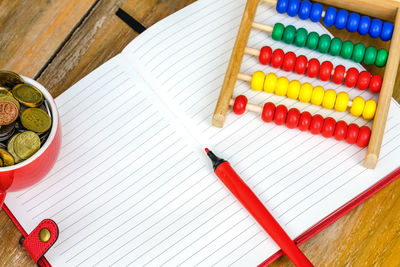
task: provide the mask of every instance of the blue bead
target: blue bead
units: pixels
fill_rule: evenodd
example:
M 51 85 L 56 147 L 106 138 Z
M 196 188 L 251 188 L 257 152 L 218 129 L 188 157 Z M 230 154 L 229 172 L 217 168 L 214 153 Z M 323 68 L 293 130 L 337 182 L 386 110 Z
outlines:
M 287 9 L 287 13 L 290 17 L 294 17 L 297 16 L 300 5 L 300 0 L 289 0 L 289 4 Z
M 315 22 L 319 22 L 321 19 L 323 10 L 323 6 L 322 5 L 318 3 L 314 3 L 312 6 L 310 14 L 310 17 L 311 21 Z
M 328 7 L 326 10 L 325 15 L 323 21 L 324 25 L 328 27 L 333 26 L 335 24 L 336 14 L 337 12 L 335 8 L 333 7 Z
M 276 8 L 277 12 L 282 14 L 286 13 L 288 6 L 288 4 L 289 0 L 278 0 L 276 6 Z
M 300 19 L 305 20 L 307 20 L 309 18 L 311 10 L 312 5 L 310 1 L 306 0 L 302 2 L 300 6 L 298 15 Z
M 347 24 L 346 23 L 346 28 L 348 32 L 356 32 L 358 28 L 360 20 L 360 15 L 359 15 L 355 13 L 351 13 L 348 17 Z
M 347 23 L 348 16 L 348 12 L 347 11 L 342 9 L 337 12 L 336 20 L 335 21 L 335 25 L 337 29 L 344 29 Z
M 393 24 L 390 22 L 384 22 L 383 25 L 380 37 L 383 41 L 387 41 L 391 39 L 392 37 L 393 32 L 394 28 Z
M 380 36 L 383 24 L 383 22 L 379 19 L 372 19 L 369 31 L 369 34 L 372 38 L 376 38 Z
M 361 35 L 365 35 L 369 32 L 371 21 L 370 17 L 366 16 L 362 16 L 360 19 L 358 30 L 358 33 Z

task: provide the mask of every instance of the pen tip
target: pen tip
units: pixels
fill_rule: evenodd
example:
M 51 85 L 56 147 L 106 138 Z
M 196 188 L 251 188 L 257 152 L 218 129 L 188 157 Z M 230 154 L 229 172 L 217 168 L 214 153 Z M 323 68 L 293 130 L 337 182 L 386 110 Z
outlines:
M 208 153 L 211 151 L 207 148 L 205 148 L 205 152 Z

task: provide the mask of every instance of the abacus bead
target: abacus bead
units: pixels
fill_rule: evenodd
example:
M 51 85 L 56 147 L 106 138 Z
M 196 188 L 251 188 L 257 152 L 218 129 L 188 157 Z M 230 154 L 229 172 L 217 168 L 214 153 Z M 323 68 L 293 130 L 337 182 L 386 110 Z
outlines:
M 270 93 L 274 93 L 276 88 L 278 78 L 276 74 L 272 73 L 268 73 L 265 78 L 264 86 L 263 88 L 265 92 Z
M 379 19 L 372 19 L 369 31 L 369 35 L 373 38 L 376 38 L 380 36 L 383 24 L 381 20 Z
M 384 67 L 386 64 L 388 56 L 388 53 L 386 49 L 379 49 L 377 53 L 376 59 L 375 61 L 375 65 L 378 67 Z
M 273 103 L 269 102 L 265 104 L 264 105 L 261 117 L 263 121 L 269 123 L 267 122 L 272 122 L 274 117 L 275 109 L 275 105 Z
M 370 83 L 371 78 L 371 74 L 367 71 L 363 71 L 361 72 L 360 73 L 357 82 L 356 87 L 361 90 L 366 90 L 368 87 Z
M 356 117 L 361 116 L 363 112 L 365 104 L 365 100 L 360 96 L 358 96 L 353 99 L 352 104 L 350 111 L 351 114 Z
M 286 71 L 287 72 L 292 72 L 295 66 L 296 60 L 296 55 L 292 52 L 288 52 L 286 53 L 285 53 L 282 66 L 282 69 Z
M 280 125 L 286 124 L 285 123 L 287 114 L 287 110 L 286 106 L 282 105 L 278 105 L 275 110 L 274 120 L 275 124 Z
M 281 96 L 285 96 L 287 92 L 289 84 L 289 80 L 285 77 L 279 77 L 277 81 L 275 92 L 276 95 Z
M 358 146 L 362 148 L 366 147 L 368 145 L 371 133 L 371 132 L 370 128 L 366 126 L 361 126 L 363 127 L 360 127 L 356 143 L 357 145 Z
M 369 32 L 371 21 L 370 17 L 366 16 L 362 16 L 359 23 L 358 30 L 357 30 L 360 35 L 365 35 Z
M 284 58 L 284 54 L 285 54 L 283 50 L 281 49 L 277 49 L 273 51 L 271 61 L 271 66 L 275 68 L 280 68 L 282 65 Z
M 247 101 L 248 103 L 247 97 L 243 95 L 238 95 L 240 96 L 237 96 L 234 102 L 233 108 L 233 112 L 238 115 L 240 115 L 244 113 L 246 109 Z
M 340 141 L 344 140 L 347 134 L 347 123 L 344 121 L 338 121 L 336 124 L 334 134 L 334 138 L 338 141 Z
M 331 41 L 331 37 L 327 34 L 323 34 L 322 36 L 321 34 L 318 44 L 318 51 L 321 53 L 327 53 L 329 50 Z
M 287 97 L 294 100 L 298 99 L 299 94 L 301 86 L 301 83 L 297 80 L 294 80 L 290 81 L 287 93 Z
M 358 28 L 360 20 L 360 15 L 359 15 L 356 13 L 350 13 L 350 14 L 347 21 L 346 28 L 348 32 L 356 32 Z
M 299 122 L 300 115 L 300 111 L 298 109 L 294 108 L 293 108 L 288 111 L 286 121 L 286 125 L 289 129 L 293 129 L 297 127 Z
M 272 55 L 272 51 L 271 47 L 267 46 L 263 46 L 260 51 L 259 62 L 264 65 L 266 65 L 270 64 Z
M 344 79 L 346 69 L 345 68 L 343 65 L 337 65 L 335 69 L 332 77 L 332 81 L 336 84 L 341 84 L 343 81 L 343 77 Z
M 357 43 L 354 47 L 354 48 L 352 56 L 352 60 L 358 63 L 362 62 L 363 58 L 364 58 L 365 50 L 366 49 L 364 44 L 360 43 Z
M 372 120 L 375 115 L 377 103 L 373 100 L 368 100 L 365 102 L 365 106 L 363 112 L 363 114 L 362 115 L 365 120 Z
M 335 23 L 336 16 L 337 12 L 335 8 L 333 7 L 328 7 L 325 12 L 325 15 L 323 21 L 324 25 L 328 27 L 333 26 Z
M 347 23 L 348 16 L 348 12 L 347 11 L 342 9 L 337 12 L 335 23 L 335 27 L 338 29 L 344 29 Z
M 310 50 L 314 50 L 316 49 L 318 45 L 319 37 L 318 33 L 314 32 L 310 32 L 307 38 L 307 40 L 306 44 L 307 48 L 312 49 Z
M 342 48 L 342 45 L 343 43 L 341 39 L 335 37 L 331 40 L 331 44 L 329 50 L 329 54 L 333 56 L 337 56 L 339 55 Z
M 289 4 L 287 10 L 287 14 L 291 17 L 295 17 L 298 13 L 300 5 L 300 0 L 289 0 Z
M 313 88 L 311 99 L 311 103 L 318 106 L 321 105 L 324 97 L 325 92 L 324 88 L 320 86 L 315 86 L 317 87 Z
M 348 126 L 346 137 L 345 140 L 348 144 L 354 144 L 356 143 L 359 131 L 359 126 L 356 124 L 353 123 Z
M 384 22 L 383 25 L 382 30 L 380 36 L 381 40 L 386 41 L 390 40 L 392 37 L 393 32 L 394 28 L 393 24 L 390 22 Z
M 317 114 L 313 116 L 311 121 L 310 128 L 309 130 L 311 134 L 315 135 L 320 134 L 323 126 L 324 120 L 324 119 L 321 115 Z
M 353 51 L 354 45 L 351 41 L 347 40 L 348 41 L 344 41 L 342 46 L 341 53 L 340 53 L 342 58 L 348 59 L 351 58 Z
M 305 103 L 306 103 L 310 102 L 312 94 L 313 88 L 311 84 L 309 83 L 303 83 L 301 86 L 299 96 L 299 101 Z
M 374 64 L 376 59 L 377 54 L 377 50 L 374 46 L 370 46 L 366 48 L 364 59 L 364 63 L 368 65 L 370 65 Z
M 284 43 L 288 44 L 292 44 L 294 41 L 296 34 L 296 28 L 292 25 L 288 25 L 285 29 L 283 34 L 283 38 L 282 39 Z
M 329 138 L 333 136 L 335 130 L 336 122 L 333 118 L 329 117 L 324 120 L 324 121 L 321 132 L 321 135 L 326 138 Z
M 294 44 L 298 47 L 304 47 L 306 45 L 308 32 L 305 28 L 299 28 L 296 33 Z
M 298 74 L 304 74 L 307 68 L 308 62 L 307 58 L 303 55 L 301 55 L 297 57 L 295 65 L 295 72 Z
M 346 77 L 345 76 L 344 82 L 347 87 L 352 88 L 356 85 L 358 79 L 359 73 L 359 71 L 355 68 L 351 68 L 347 70 Z
M 321 19 L 323 10 L 323 6 L 321 4 L 317 3 L 313 3 L 310 14 L 310 20 L 314 22 L 319 22 Z
M 336 91 L 333 90 L 333 89 L 329 89 L 325 91 L 324 98 L 322 104 L 323 107 L 327 109 L 333 109 L 335 104 L 336 98 Z
M 348 105 L 349 101 L 349 95 L 345 92 L 341 92 L 337 94 L 335 105 L 335 110 L 339 112 L 343 112 L 347 110 Z
M 307 112 L 302 112 L 300 117 L 298 125 L 298 129 L 301 131 L 305 131 L 309 130 L 312 118 L 312 116 L 309 112 L 305 111 Z
M 304 1 L 302 1 L 300 6 L 298 14 L 299 18 L 303 20 L 307 20 L 309 18 L 311 10 L 312 5 L 310 1 L 306 0 Z
M 333 68 L 333 64 L 329 61 L 325 61 L 321 64 L 320 68 L 319 75 L 320 80 L 325 81 L 329 81 L 331 77 Z
M 281 41 L 282 39 L 283 34 L 285 29 L 285 26 L 281 23 L 276 23 L 274 26 L 273 31 L 271 36 L 273 40 L 277 41 Z
M 265 74 L 261 71 L 257 71 L 253 74 L 251 82 L 251 88 L 256 91 L 261 91 L 263 89 L 265 78 Z
M 313 78 L 317 77 L 319 72 L 320 67 L 320 63 L 317 58 L 313 58 L 309 60 L 307 70 L 307 76 Z
M 276 9 L 278 13 L 282 14 L 286 12 L 288 8 L 288 6 L 289 0 L 278 0 L 276 5 Z
M 374 93 L 376 93 L 380 91 L 381 90 L 382 80 L 382 76 L 378 75 L 373 75 L 369 84 L 369 90 Z

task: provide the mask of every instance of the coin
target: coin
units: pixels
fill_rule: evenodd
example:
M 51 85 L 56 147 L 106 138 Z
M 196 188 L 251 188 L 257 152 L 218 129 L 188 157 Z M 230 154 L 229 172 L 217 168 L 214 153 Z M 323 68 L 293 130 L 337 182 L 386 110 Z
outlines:
M 20 104 L 13 96 L 5 95 L 1 95 L 0 93 L 0 101 L 6 101 L 13 102 L 17 107 L 19 111 L 20 109 Z
M 6 125 L 10 124 L 15 121 L 18 117 L 18 113 L 19 113 L 17 106 L 13 103 L 8 101 L 0 101 L 0 125 Z
M 5 95 L 12 96 L 12 94 L 9 90 L 9 88 L 1 86 L 0 87 L 0 95 Z
M 3 143 L 0 142 L 0 148 L 7 149 L 7 146 Z
M 30 157 L 40 149 L 40 141 L 39 136 L 35 133 L 31 131 L 25 131 L 27 132 L 20 133 L 15 139 L 13 148 L 17 156 L 22 159 L 27 159 Z
M 2 159 L 4 167 L 5 166 L 9 166 L 14 165 L 15 162 L 13 157 L 7 150 L 3 149 L 0 148 L 0 158 Z
M 31 107 L 36 107 L 40 106 L 43 102 L 44 98 L 43 95 L 40 90 L 33 86 L 34 85 L 26 84 L 20 84 L 13 87 L 12 92 L 14 98 L 18 100 L 18 101 L 26 106 Z
M 1 158 L 0 159 L 0 167 L 3 167 L 3 162 Z
M 0 141 L 4 141 L 9 139 L 13 134 L 15 132 L 15 128 L 16 122 L 14 122 L 8 125 L 3 125 L 0 129 Z
M 44 111 L 38 108 L 28 108 L 22 113 L 20 117 L 22 125 L 27 129 L 38 133 L 42 133 L 47 131 L 50 129 L 52 121 L 51 120 L 50 116 Z
M 19 163 L 19 162 L 23 161 L 15 152 L 14 148 L 15 140 L 20 134 L 21 133 L 17 133 L 8 141 L 7 148 L 8 152 L 14 157 L 15 163 Z
M 14 86 L 19 84 L 24 83 L 24 81 L 18 74 L 11 71 L 0 70 L 0 86 L 8 87 L 9 88 L 13 88 Z

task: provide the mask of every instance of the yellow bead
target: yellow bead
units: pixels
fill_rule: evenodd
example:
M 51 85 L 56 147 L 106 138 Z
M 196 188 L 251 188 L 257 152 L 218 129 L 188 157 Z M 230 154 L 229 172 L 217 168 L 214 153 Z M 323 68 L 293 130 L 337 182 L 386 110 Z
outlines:
M 309 83 L 305 83 L 301 85 L 299 96 L 299 101 L 306 103 L 310 102 L 311 96 L 312 96 L 313 88 L 311 84 Z
M 278 78 L 276 74 L 272 73 L 268 73 L 265 78 L 265 82 L 263 86 L 264 91 L 268 93 L 274 93 L 276 88 Z
M 298 99 L 299 94 L 301 86 L 301 84 L 298 80 L 294 80 L 290 82 L 289 85 L 287 93 L 287 97 L 291 99 Z
M 364 108 L 365 104 L 365 100 L 360 96 L 358 96 L 353 99 L 352 104 L 350 111 L 350 112 L 352 115 L 357 117 L 362 115 Z
M 375 115 L 377 105 L 375 101 L 373 100 L 367 100 L 365 103 L 365 105 L 364 110 L 362 115 L 364 119 L 369 120 L 373 119 Z
M 251 82 L 251 88 L 256 91 L 261 91 L 263 89 L 265 78 L 265 74 L 261 71 L 256 71 L 253 75 Z
M 339 112 L 343 112 L 347 110 L 348 105 L 349 101 L 349 95 L 345 92 L 339 92 L 337 96 L 335 106 L 335 110 Z
M 314 105 L 321 105 L 324 97 L 325 92 L 324 88 L 320 86 L 316 86 L 313 90 L 311 98 L 311 103 Z
M 333 109 L 335 105 L 336 97 L 336 93 L 333 89 L 329 89 L 325 91 L 324 100 L 323 98 L 322 106 L 327 109 Z
M 289 80 L 285 77 L 279 77 L 277 81 L 275 92 L 276 95 L 281 96 L 285 96 L 287 92 L 289 84 Z

